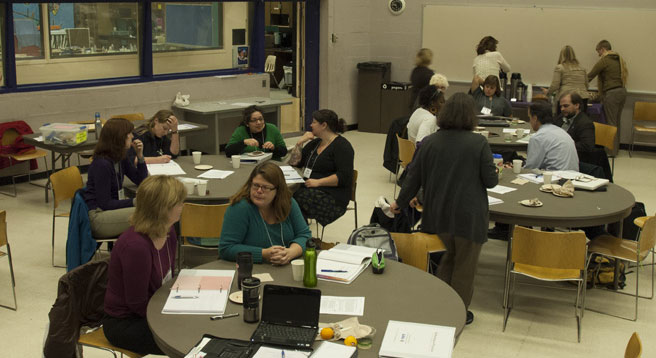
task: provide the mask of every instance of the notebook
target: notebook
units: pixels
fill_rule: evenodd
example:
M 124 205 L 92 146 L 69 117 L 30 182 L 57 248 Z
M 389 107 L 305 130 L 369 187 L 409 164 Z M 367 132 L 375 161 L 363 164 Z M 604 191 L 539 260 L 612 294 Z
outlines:
M 263 292 L 261 321 L 251 337 L 251 342 L 258 343 L 301 348 L 310 348 L 315 340 L 318 328 L 321 299 L 321 290 L 315 289 L 275 285 L 264 285 Z

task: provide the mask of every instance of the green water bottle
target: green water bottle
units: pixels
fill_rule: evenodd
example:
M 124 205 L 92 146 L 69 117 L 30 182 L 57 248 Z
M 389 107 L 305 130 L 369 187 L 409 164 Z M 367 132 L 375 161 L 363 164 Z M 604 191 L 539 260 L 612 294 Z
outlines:
M 311 239 L 306 242 L 306 250 L 304 256 L 304 270 L 303 283 L 305 287 L 317 287 L 317 275 L 316 271 L 317 257 L 316 247 L 314 242 Z

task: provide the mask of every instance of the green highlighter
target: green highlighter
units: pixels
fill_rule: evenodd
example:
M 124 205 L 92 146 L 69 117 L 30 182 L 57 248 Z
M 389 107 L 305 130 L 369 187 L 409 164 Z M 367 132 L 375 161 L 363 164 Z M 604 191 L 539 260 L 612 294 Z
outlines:
M 383 253 L 384 251 L 381 249 L 377 249 L 377 251 L 372 254 L 372 261 L 371 263 L 374 275 L 375 274 L 382 274 L 384 270 L 385 266 L 385 261 Z

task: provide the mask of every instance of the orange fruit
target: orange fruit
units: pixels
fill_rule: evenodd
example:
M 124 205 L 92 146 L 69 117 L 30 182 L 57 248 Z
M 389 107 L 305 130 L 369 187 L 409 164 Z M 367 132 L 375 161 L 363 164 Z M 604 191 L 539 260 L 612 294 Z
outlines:
M 321 339 L 328 340 L 334 337 L 334 333 L 333 329 L 329 327 L 325 327 L 320 332 Z
M 357 340 L 353 335 L 349 336 L 344 340 L 344 344 L 348 346 L 357 346 Z

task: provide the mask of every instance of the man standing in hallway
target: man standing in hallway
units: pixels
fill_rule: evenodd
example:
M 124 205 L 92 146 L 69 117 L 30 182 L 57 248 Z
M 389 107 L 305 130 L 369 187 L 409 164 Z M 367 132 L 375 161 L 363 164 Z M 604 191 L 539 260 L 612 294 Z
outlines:
M 626 64 L 622 57 L 616 52 L 611 50 L 611 44 L 606 40 L 602 40 L 597 44 L 596 49 L 600 59 L 588 74 L 588 80 L 590 81 L 598 76 L 598 88 L 607 124 L 617 127 L 614 149 L 611 155 L 615 157 L 619 149 L 619 145 L 621 121 L 621 115 L 626 99 L 626 84 L 628 73 Z

